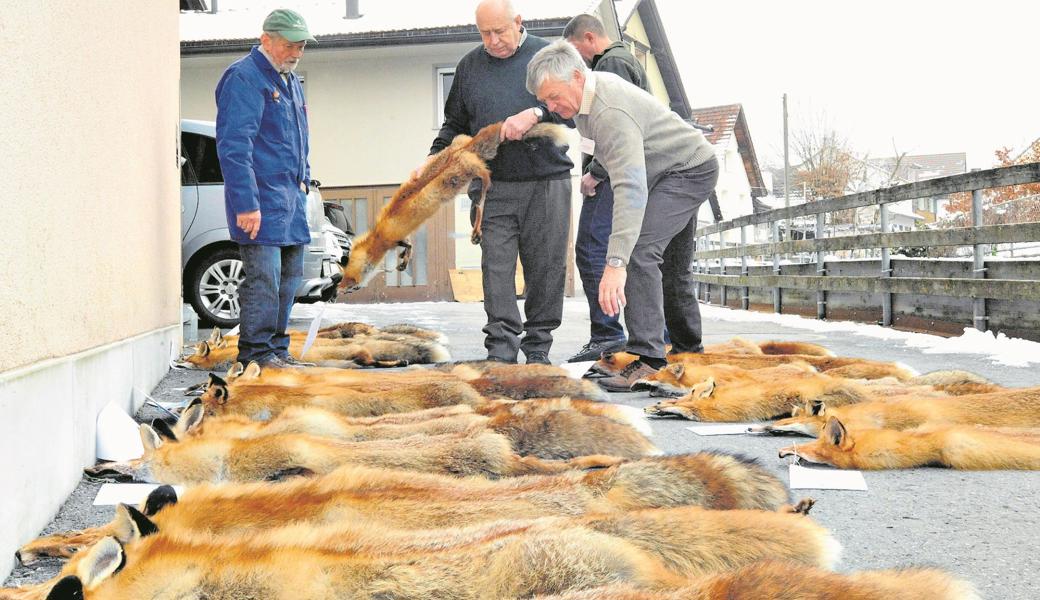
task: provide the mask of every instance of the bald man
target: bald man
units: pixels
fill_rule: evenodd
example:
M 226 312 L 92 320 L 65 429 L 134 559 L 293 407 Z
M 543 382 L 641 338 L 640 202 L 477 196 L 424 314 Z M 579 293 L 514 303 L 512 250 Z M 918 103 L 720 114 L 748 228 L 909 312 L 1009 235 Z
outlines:
M 483 217 L 481 249 L 482 280 L 487 324 L 483 329 L 488 360 L 515 363 L 521 350 L 529 363 L 548 364 L 553 331 L 561 324 L 566 265 L 571 189 L 570 173 L 573 165 L 564 150 L 547 141 L 506 141 L 489 164 L 492 182 L 487 194 Z M 542 121 L 565 122 L 549 112 L 525 87 L 527 65 L 533 55 L 549 42 L 527 33 L 518 14 L 509 0 L 486 0 L 479 3 L 474 14 L 482 42 L 459 61 L 444 109 L 445 120 L 431 147 L 430 156 L 446 148 L 458 134 L 473 135 L 484 126 L 504 120 L 503 137 L 508 140 L 519 140 L 530 127 Z M 523 322 L 516 301 L 515 272 L 518 256 L 523 268 L 526 290 Z M 479 186 L 470 190 L 471 199 L 479 198 Z

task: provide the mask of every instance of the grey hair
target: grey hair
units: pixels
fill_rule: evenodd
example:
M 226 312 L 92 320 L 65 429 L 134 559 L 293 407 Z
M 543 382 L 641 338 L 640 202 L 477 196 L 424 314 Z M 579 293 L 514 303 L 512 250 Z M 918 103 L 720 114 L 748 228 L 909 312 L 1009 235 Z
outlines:
M 491 5 L 496 5 L 497 8 L 505 12 L 508 20 L 512 20 L 516 17 L 517 12 L 511 0 L 483 0 L 478 4 L 477 9 L 479 10 L 482 6 Z
M 574 46 L 562 38 L 539 50 L 529 62 L 527 69 L 526 87 L 529 92 L 536 95 L 538 90 L 546 79 L 551 78 L 563 82 L 567 82 L 571 80 L 575 72 L 584 74 L 588 72 L 588 67 Z

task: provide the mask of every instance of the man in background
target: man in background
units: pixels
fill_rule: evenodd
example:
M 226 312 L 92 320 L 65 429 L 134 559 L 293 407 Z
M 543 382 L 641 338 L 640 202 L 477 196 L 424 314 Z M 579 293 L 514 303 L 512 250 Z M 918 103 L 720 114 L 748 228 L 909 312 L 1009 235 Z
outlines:
M 614 199 L 608 173 L 587 149 L 583 148 L 583 174 L 581 180 L 581 189 L 583 200 L 575 243 L 575 259 L 589 307 L 590 325 L 590 339 L 579 351 L 569 358 L 568 362 L 596 360 L 603 354 L 622 350 L 626 342 L 625 332 L 617 316 L 608 316 L 599 307 L 598 287 L 605 265 L 608 242 L 610 236 Z M 607 35 L 603 25 L 594 15 L 582 14 L 573 18 L 564 28 L 563 37 L 576 48 L 584 61 L 593 71 L 612 73 L 649 93 L 648 79 L 645 70 L 622 42 L 614 42 Z
M 303 273 L 304 245 L 311 240 L 306 217 L 306 197 L 309 190 L 310 173 L 308 159 L 309 139 L 306 106 L 300 81 L 294 71 L 308 41 L 314 41 L 302 17 L 292 10 L 278 9 L 266 16 L 259 45 L 227 68 L 216 87 L 216 138 L 218 155 L 225 182 L 225 207 L 231 239 L 238 243 L 243 267 L 243 280 L 238 290 L 240 303 L 240 334 L 237 359 L 244 364 L 253 361 L 270 368 L 300 365 L 289 353 L 288 318 Z

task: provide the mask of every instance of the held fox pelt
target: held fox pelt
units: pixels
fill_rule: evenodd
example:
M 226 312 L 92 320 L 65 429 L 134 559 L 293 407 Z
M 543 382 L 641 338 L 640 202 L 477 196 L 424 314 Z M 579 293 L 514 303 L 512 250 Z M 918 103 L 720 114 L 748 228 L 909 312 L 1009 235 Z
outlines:
M 404 183 L 381 211 L 372 229 L 354 242 L 347 264 L 343 268 L 341 287 L 355 289 L 364 285 L 374 275 L 387 252 L 398 246 L 404 248 L 399 258 L 398 270 L 405 270 L 410 254 L 410 246 L 405 240 L 427 220 L 433 216 L 441 206 L 467 190 L 472 180 L 480 178 L 483 184 L 471 241 L 477 245 L 481 238 L 481 222 L 485 196 L 490 184 L 490 172 L 484 162 L 495 158 L 500 142 L 501 122 L 483 127 L 475 136 L 460 135 L 455 137 L 451 145 L 435 155 L 430 164 L 415 178 Z M 564 145 L 566 132 L 562 126 L 551 124 L 537 124 L 526 133 L 525 140 L 536 138 L 547 138 L 560 145 Z

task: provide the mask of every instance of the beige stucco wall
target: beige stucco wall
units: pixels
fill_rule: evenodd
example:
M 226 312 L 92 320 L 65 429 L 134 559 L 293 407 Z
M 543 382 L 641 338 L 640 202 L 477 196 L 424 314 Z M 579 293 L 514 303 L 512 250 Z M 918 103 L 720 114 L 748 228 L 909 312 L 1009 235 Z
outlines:
M 0 16 L 0 35 L 5 49 L 4 92 L 0 96 L 0 163 L 3 169 L 4 203 L 0 226 L 0 335 L 6 350 L 0 354 L 0 373 L 50 357 L 61 357 L 180 322 L 179 259 L 179 171 L 176 165 L 178 49 L 178 13 L 165 2 L 114 1 L 103 4 L 17 0 L 5 3 Z
M 664 104 L 669 107 L 670 103 L 665 84 L 655 57 L 653 53 L 649 53 L 645 67 L 650 84 L 651 92 Z M 624 30 L 624 34 L 633 39 L 648 47 L 651 46 L 649 39 L 638 13 L 635 13 L 625 25 Z

